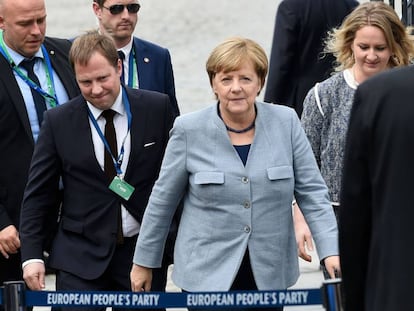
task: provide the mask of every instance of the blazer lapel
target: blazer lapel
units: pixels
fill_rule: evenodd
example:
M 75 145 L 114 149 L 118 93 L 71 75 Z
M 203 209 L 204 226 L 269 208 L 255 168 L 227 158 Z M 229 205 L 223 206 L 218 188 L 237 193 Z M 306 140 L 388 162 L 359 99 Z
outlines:
M 216 139 L 217 144 L 219 144 L 218 150 L 220 150 L 220 154 L 216 154 L 216 157 L 219 159 L 223 158 L 225 154 L 233 159 L 234 163 L 239 163 L 241 167 L 245 167 L 237 151 L 234 147 L 231 141 L 227 131 L 224 123 L 218 115 L 217 110 L 217 104 L 211 107 L 210 113 L 211 111 L 211 118 L 206 118 L 207 122 L 212 122 L 208 120 L 213 120 L 214 124 L 214 128 L 217 133 L 215 133 Z
M 0 55 L 0 68 L 5 68 L 0 76 L 0 79 L 4 81 L 4 83 L 7 87 L 4 91 L 8 93 L 12 103 L 15 107 L 24 129 L 27 135 L 29 136 L 30 140 L 34 146 L 34 141 L 32 132 L 28 117 L 25 103 L 21 92 L 15 77 L 12 69 L 9 64 L 4 57 Z
M 77 137 L 76 145 L 77 144 L 80 153 L 84 153 L 81 158 L 86 159 L 85 167 L 93 168 L 97 176 L 101 175 L 105 179 L 107 178 L 98 161 L 96 157 L 94 146 L 92 138 L 92 131 L 95 131 L 95 128 L 91 128 L 89 121 L 89 117 L 86 102 L 82 95 L 75 99 L 76 101 L 73 110 L 73 130 L 76 134 L 72 136 Z
M 53 70 L 59 77 L 66 91 L 69 98 L 73 98 L 77 96 L 80 92 L 78 88 L 74 74 L 68 60 L 58 56 L 58 54 L 51 45 L 50 47 L 46 41 L 44 45 L 46 49 L 52 65 Z
M 150 89 L 148 90 L 155 89 L 151 85 L 151 73 L 149 72 L 151 63 L 153 61 L 151 55 L 149 55 L 147 50 L 140 44 L 138 39 L 134 37 L 133 47 L 135 50 L 135 58 L 137 67 L 139 86 L 142 89 Z
M 144 144 L 143 139 L 143 135 L 139 133 L 145 133 L 145 128 L 146 124 L 145 120 L 147 119 L 146 114 L 149 111 L 146 109 L 140 109 L 139 96 L 133 96 L 127 89 L 127 95 L 130 102 L 131 111 L 132 119 L 130 131 L 131 143 L 130 154 L 127 167 L 125 174 L 125 178 L 128 178 L 130 172 L 134 166 L 134 163 L 139 156 Z
M 246 168 L 250 168 L 252 164 L 255 165 L 259 163 L 263 165 L 263 163 L 269 156 L 272 157 L 276 155 L 272 152 L 269 153 L 269 148 L 273 145 L 272 141 L 269 137 L 268 132 L 272 130 L 272 127 L 268 126 L 273 122 L 266 123 L 263 119 L 263 112 L 259 103 L 256 103 L 257 114 L 255 121 L 255 130 L 254 139 L 250 147 L 248 160 L 246 164 Z

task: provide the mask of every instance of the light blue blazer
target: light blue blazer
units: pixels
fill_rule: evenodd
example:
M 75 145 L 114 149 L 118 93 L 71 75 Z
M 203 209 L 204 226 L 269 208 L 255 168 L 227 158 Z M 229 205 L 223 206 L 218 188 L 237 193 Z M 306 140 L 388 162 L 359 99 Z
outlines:
M 217 114 L 217 105 L 178 117 L 171 132 L 159 177 L 153 189 L 143 220 L 134 257 L 134 263 L 148 267 L 160 267 L 164 245 L 170 223 L 180 199 L 184 197 L 184 206 L 175 247 L 172 279 L 176 285 L 188 291 L 224 291 L 229 290 L 248 247 L 256 284 L 260 290 L 284 289 L 294 284 L 299 276 L 298 257 L 293 224 L 291 201 L 295 196 L 311 229 L 320 258 L 338 254 L 337 225 L 329 199 L 327 188 L 320 174 L 311 148 L 294 110 L 285 106 L 256 103 L 257 111 L 255 135 L 245 167 L 230 140 L 224 124 Z

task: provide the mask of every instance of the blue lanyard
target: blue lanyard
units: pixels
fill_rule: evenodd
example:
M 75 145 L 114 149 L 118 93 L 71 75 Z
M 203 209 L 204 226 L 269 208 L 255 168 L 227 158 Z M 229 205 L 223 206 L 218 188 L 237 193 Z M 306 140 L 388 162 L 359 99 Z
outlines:
M 132 116 L 130 107 L 130 103 L 125 89 L 122 89 L 122 97 L 126 112 L 127 116 L 128 124 L 128 129 L 126 134 L 122 142 L 120 153 L 118 157 L 116 158 L 111 151 L 109 145 L 96 120 L 88 106 L 88 114 L 90 119 L 102 141 L 104 143 L 105 149 L 110 153 L 115 168 L 118 176 L 122 179 L 123 175 L 122 174 L 121 166 L 123 161 L 124 153 L 124 145 L 127 137 L 130 130 L 132 120 Z
M 47 80 L 48 90 L 49 92 L 44 91 L 40 86 L 35 83 L 16 65 L 7 51 L 3 37 L 3 33 L 1 31 L 0 40 L 0 50 L 1 54 L 5 57 L 13 69 L 26 84 L 37 92 L 41 95 L 48 101 L 50 106 L 53 107 L 59 105 L 58 99 L 55 91 L 55 87 L 53 74 L 53 70 L 49 56 L 47 51 L 43 44 L 41 46 L 42 51 L 45 62 L 45 69 Z

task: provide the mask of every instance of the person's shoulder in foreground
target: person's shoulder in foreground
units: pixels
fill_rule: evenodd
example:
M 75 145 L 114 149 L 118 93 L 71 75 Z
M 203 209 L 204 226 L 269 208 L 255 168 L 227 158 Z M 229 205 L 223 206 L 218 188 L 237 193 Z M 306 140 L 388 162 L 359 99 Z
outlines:
M 340 246 L 343 286 L 345 297 L 345 310 L 380 310 L 387 311 L 412 309 L 411 288 L 407 285 L 414 276 L 411 269 L 405 269 L 410 265 L 411 255 L 407 247 L 411 242 L 412 221 L 414 214 L 409 207 L 412 201 L 411 184 L 414 168 L 413 164 L 414 149 L 410 142 L 414 134 L 414 108 L 412 101 L 414 90 L 412 83 L 414 76 L 414 66 L 406 66 L 381 73 L 367 80 L 359 86 L 356 92 L 350 120 L 344 164 L 344 175 L 341 200 L 339 242 Z

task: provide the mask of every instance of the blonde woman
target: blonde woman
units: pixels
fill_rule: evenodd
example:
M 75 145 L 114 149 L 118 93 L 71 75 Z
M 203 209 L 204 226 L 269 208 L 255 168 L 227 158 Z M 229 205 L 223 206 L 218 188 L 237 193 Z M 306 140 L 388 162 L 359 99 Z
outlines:
M 331 31 L 326 42 L 326 52 L 334 55 L 336 59 L 336 73 L 329 78 L 315 85 L 308 93 L 304 101 L 304 106 L 301 122 L 310 142 L 322 175 L 329 189 L 330 199 L 336 215 L 340 204 L 340 192 L 345 141 L 350 113 L 356 88 L 367 79 L 390 68 L 409 65 L 414 54 L 414 46 L 409 34 L 392 7 L 382 2 L 368 2 L 359 5 L 353 12 L 349 14 L 340 27 Z M 312 243 L 310 233 L 299 210 L 294 208 L 296 231 L 299 253 L 302 258 L 309 261 L 310 257 L 305 250 L 305 243 Z

